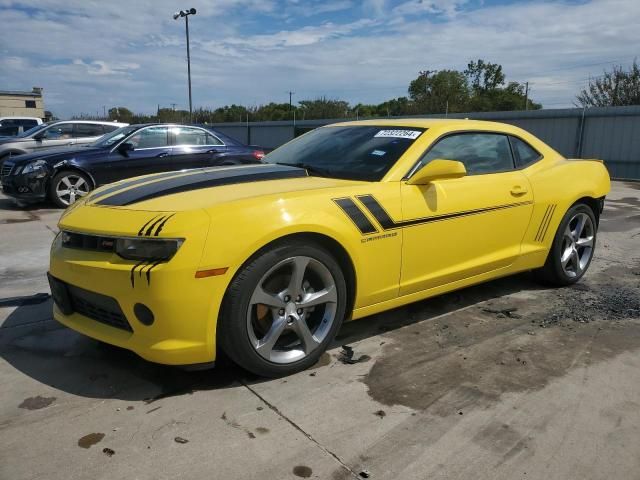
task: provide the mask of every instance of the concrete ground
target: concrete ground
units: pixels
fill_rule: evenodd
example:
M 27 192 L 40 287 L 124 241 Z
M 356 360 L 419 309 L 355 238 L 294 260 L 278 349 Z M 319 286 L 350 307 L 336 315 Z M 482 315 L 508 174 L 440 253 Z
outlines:
M 305 478 L 440 479 L 640 479 L 640 184 L 615 182 L 602 219 L 596 257 L 585 279 L 573 288 L 543 289 L 524 274 L 449 294 L 345 325 L 336 343 L 314 369 L 280 380 L 259 380 L 222 361 L 214 371 L 188 372 L 147 363 L 133 354 L 85 338 L 51 320 L 46 280 L 48 250 L 60 211 L 39 206 L 24 211 L 0 196 L 0 479 L 286 479 Z M 341 361 L 341 345 L 350 345 L 358 362 L 348 365 Z

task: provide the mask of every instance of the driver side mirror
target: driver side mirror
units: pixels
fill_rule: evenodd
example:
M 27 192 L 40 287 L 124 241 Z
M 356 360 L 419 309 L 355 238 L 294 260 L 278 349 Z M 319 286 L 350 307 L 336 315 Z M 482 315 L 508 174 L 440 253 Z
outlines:
M 134 150 L 134 146 L 132 143 L 126 142 L 122 142 L 118 147 L 118 152 L 124 156 L 128 156 L 128 152 L 130 152 Z
M 440 159 L 436 159 L 431 161 L 422 167 L 410 177 L 406 184 L 413 185 L 425 185 L 435 180 L 441 180 L 465 177 L 467 173 L 463 163 L 458 161 Z
M 32 137 L 37 141 L 41 141 L 46 136 L 46 132 L 40 132 L 36 134 Z

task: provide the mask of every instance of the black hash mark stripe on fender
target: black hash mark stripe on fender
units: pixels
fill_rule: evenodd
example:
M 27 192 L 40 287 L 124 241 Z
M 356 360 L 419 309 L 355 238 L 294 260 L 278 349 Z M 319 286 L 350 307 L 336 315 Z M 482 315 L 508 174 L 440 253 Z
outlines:
M 540 242 L 544 242 L 548 228 L 553 217 L 555 212 L 556 207 L 555 203 L 554 205 L 550 206 L 549 213 L 545 221 L 543 224 L 542 232 L 539 240 Z
M 384 230 L 388 230 L 419 225 L 438 221 L 442 221 L 451 219 L 494 211 L 517 207 L 531 204 L 531 201 L 514 203 L 457 212 L 447 214 L 437 215 L 396 222 L 391 217 L 377 200 L 371 195 L 361 195 L 356 197 L 372 215 Z
M 356 226 L 361 233 L 365 235 L 375 233 L 378 231 L 376 228 L 351 198 L 347 197 L 334 199 L 333 200 L 338 206 Z
M 155 198 L 174 194 L 189 191 L 212 187 L 260 181 L 308 177 L 306 170 L 300 168 L 275 165 L 255 165 L 251 166 L 229 169 L 212 169 L 189 175 L 185 175 L 149 183 L 120 192 L 96 202 L 97 205 L 116 206 L 125 206 Z

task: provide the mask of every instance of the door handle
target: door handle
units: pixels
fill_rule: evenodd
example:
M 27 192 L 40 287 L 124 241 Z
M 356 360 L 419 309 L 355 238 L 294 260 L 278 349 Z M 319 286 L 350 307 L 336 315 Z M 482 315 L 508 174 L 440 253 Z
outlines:
M 217 149 L 210 149 L 209 151 L 208 149 L 206 153 L 218 153 L 221 151 Z
M 169 153 L 165 152 L 163 152 L 161 153 L 156 156 L 157 158 L 161 158 L 169 156 Z
M 516 196 L 520 196 L 526 194 L 528 190 L 520 185 L 515 185 L 510 190 L 512 195 Z

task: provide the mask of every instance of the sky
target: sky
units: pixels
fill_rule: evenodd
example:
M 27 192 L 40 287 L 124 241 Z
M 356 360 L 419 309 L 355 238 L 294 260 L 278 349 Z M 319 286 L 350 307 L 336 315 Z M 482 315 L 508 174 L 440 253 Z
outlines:
M 61 119 L 80 114 L 102 114 L 103 106 L 126 106 L 139 113 L 154 113 L 158 107 L 188 108 L 185 21 L 172 19 L 174 11 L 194 7 L 198 14 L 189 18 L 194 107 L 214 108 L 233 103 L 251 106 L 273 101 L 288 102 L 290 90 L 294 101 L 321 97 L 373 104 L 406 94 L 409 83 L 421 70 L 464 69 L 470 60 L 481 58 L 502 65 L 508 80 L 530 83 L 531 98 L 549 108 L 572 107 L 579 89 L 614 65 L 629 66 L 640 51 L 640 0 L 323 0 L 65 0 L 0 0 L 0 90 L 30 90 L 34 86 L 44 87 L 45 107 Z

